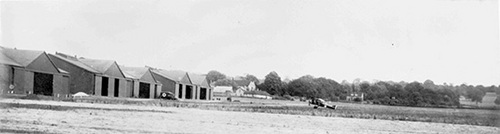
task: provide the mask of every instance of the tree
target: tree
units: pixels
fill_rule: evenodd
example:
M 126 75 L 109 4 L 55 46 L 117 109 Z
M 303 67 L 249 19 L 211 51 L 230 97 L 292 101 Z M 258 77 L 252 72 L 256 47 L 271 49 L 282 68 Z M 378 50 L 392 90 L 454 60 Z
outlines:
M 217 71 L 213 70 L 209 71 L 207 75 L 207 79 L 208 79 L 210 83 L 213 82 L 215 82 L 222 79 L 226 79 L 226 75 L 223 74 Z
M 357 78 L 352 81 L 354 82 L 350 84 L 352 84 L 352 88 L 353 92 L 359 92 L 360 90 L 361 79 L 359 78 Z
M 319 94 L 318 97 L 320 97 L 329 100 L 335 99 L 336 97 L 337 96 L 335 91 L 340 89 L 339 86 L 339 85 L 336 81 L 322 77 L 314 79 L 314 82 L 317 83 L 317 90 Z
M 467 92 L 469 88 L 469 86 L 465 83 L 461 84 L 461 85 L 456 87 L 458 90 L 460 95 L 465 96 L 467 96 Z
M 258 78 L 253 75 L 247 74 L 245 77 L 246 80 L 251 81 L 255 83 L 259 83 L 259 80 L 257 79 Z
M 236 89 L 237 88 L 237 84 L 233 81 L 228 79 L 221 79 L 214 82 L 215 87 L 216 86 L 230 86 L 234 88 L 232 89 Z
M 262 87 L 262 90 L 266 91 L 272 95 L 284 95 L 283 87 L 281 79 L 277 73 L 273 71 L 274 72 L 271 72 L 267 75 L 265 77 L 264 83 L 261 84 L 264 84 L 260 87 Z
M 490 85 L 492 86 L 486 87 L 486 91 L 489 92 L 497 92 L 496 89 L 497 91 L 497 87 L 494 85 Z
M 500 95 L 500 85 L 494 90 L 496 90 L 496 94 L 499 95 Z
M 343 80 L 341 83 L 342 86 L 341 86 L 343 90 L 347 91 L 347 93 L 355 92 L 353 90 L 352 84 L 347 81 L 348 80 Z
M 494 102 L 495 104 L 500 105 L 500 96 L 497 96 L 496 100 Z
M 345 99 L 347 94 L 350 90 L 350 87 L 345 87 L 334 80 L 322 77 L 318 78 L 314 78 L 314 77 L 310 75 L 306 75 L 291 81 L 287 84 L 285 92 L 293 96 L 299 96 L 309 98 L 321 98 L 332 101 L 337 101 L 340 99 Z
M 387 91 L 387 89 L 382 85 L 372 84 L 374 85 L 368 85 L 368 87 L 366 87 L 366 84 L 362 84 L 362 90 L 365 86 L 366 88 L 364 93 L 366 94 L 365 96 L 365 100 L 375 100 L 377 99 L 384 98 Z
M 433 91 L 431 90 L 423 87 L 421 83 L 417 82 L 413 82 L 408 84 L 403 89 L 407 92 L 406 97 L 400 98 L 404 100 L 403 102 L 407 102 L 408 103 L 404 105 L 416 106 L 428 103 L 436 103 L 431 99 L 429 98 L 432 93 L 428 93 Z
M 393 84 L 395 85 L 388 84 L 387 87 L 388 92 L 387 96 L 391 99 L 391 105 L 395 105 L 396 103 L 404 103 L 405 99 L 406 98 L 408 93 L 407 91 L 403 89 L 403 86 L 398 84 Z M 397 104 L 399 105 L 401 104 Z
M 448 104 L 449 105 L 454 105 L 459 106 L 460 104 L 459 100 L 460 96 L 458 92 L 458 91 L 448 88 L 443 88 L 445 89 L 440 89 L 439 92 L 443 97 L 444 99 L 444 103 Z
M 308 98 L 311 98 L 316 97 L 316 83 L 313 82 L 312 79 L 307 79 L 303 77 L 301 77 L 301 78 L 290 81 L 287 86 L 287 91 L 290 95 L 295 96 L 300 96 Z
M 487 92 L 487 88 L 482 85 L 476 85 L 475 88 L 481 90 L 483 92 Z
M 376 96 L 377 99 L 381 99 L 386 97 L 387 95 L 387 91 L 388 93 L 387 87 L 389 84 L 385 82 L 381 81 L 378 82 L 373 85 L 375 87 L 372 90 Z
M 434 90 L 436 89 L 436 86 L 432 80 L 426 80 L 425 82 L 424 80 L 423 87 Z
M 477 102 L 482 103 L 482 100 L 485 94 L 482 90 L 478 88 L 473 88 L 475 87 L 471 86 L 467 89 L 467 93 L 466 97 L 471 99 L 471 101 L 476 102 L 476 105 L 479 103 Z
M 370 85 L 368 82 L 361 82 L 363 83 L 359 84 L 359 91 L 365 93 L 369 93 L 370 91 L 370 87 L 369 89 Z

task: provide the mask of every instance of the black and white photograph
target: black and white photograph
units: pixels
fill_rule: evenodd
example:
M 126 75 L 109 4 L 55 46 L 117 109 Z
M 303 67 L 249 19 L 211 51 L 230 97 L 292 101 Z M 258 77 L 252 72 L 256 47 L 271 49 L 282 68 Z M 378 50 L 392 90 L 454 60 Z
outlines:
M 0 133 L 72 134 L 131 133 L 270 134 L 333 134 L 364 133 L 398 134 L 402 133 L 479 134 L 499 134 L 500 130 L 500 6 L 499 0 L 0 0 Z

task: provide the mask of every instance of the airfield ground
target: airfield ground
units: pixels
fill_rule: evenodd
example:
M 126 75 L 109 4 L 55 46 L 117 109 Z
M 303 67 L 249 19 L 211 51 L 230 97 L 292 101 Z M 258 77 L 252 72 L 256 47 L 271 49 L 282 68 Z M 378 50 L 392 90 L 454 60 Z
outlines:
M 208 110 L 193 108 L 161 107 L 149 106 L 114 104 L 100 104 L 53 101 L 34 100 L 14 99 L 0 99 L 0 132 L 25 133 L 496 133 L 500 132 L 500 127 L 453 124 L 388 120 L 364 119 L 333 117 L 326 117 L 302 115 L 273 114 L 267 113 L 243 112 Z

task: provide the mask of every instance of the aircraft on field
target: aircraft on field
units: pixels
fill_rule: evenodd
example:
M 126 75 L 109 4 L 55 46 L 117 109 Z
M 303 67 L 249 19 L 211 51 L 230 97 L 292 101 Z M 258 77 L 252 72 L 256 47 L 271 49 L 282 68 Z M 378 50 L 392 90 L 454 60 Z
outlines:
M 333 109 L 335 110 L 337 107 L 336 105 L 332 105 L 325 103 L 327 102 L 320 98 L 314 98 L 309 101 L 309 106 L 312 105 L 313 105 L 315 110 L 316 109 L 319 107 L 323 107 Z

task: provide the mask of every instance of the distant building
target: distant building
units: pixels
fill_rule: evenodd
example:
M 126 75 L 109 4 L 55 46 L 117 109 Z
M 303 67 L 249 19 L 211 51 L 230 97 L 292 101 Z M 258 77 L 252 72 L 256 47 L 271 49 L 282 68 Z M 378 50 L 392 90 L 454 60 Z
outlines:
M 252 91 L 257 90 L 255 82 L 246 80 L 234 80 L 235 84 L 236 82 L 237 88 L 237 89 L 241 89 L 240 88 L 244 90 L 245 91 Z
M 243 88 L 240 88 L 236 89 L 234 93 L 236 97 L 237 96 L 243 96 L 245 91 Z
M 251 91 L 245 91 L 243 95 L 243 96 L 248 97 L 258 98 L 263 99 L 272 99 L 272 98 L 269 93 L 268 93 L 264 91 L 255 90 Z
M 346 96 L 346 100 L 349 101 L 353 101 L 357 98 L 361 100 L 359 101 L 363 101 L 364 99 L 364 93 L 352 93 L 348 96 Z
M 213 99 L 211 100 L 222 101 L 227 101 L 229 97 L 230 98 L 233 94 L 233 91 L 231 86 L 216 86 L 215 88 L 214 86 L 213 95 Z
M 257 88 L 255 82 L 254 83 L 253 81 L 249 83 L 247 87 L 248 89 L 248 91 L 253 91 L 257 90 Z
M 69 79 L 70 75 L 65 70 L 58 68 L 51 60 L 47 54 L 43 51 L 23 50 L 0 47 L 0 93 L 5 94 L 5 93 L 26 94 L 37 94 L 51 96 L 67 96 L 70 94 L 69 87 Z

